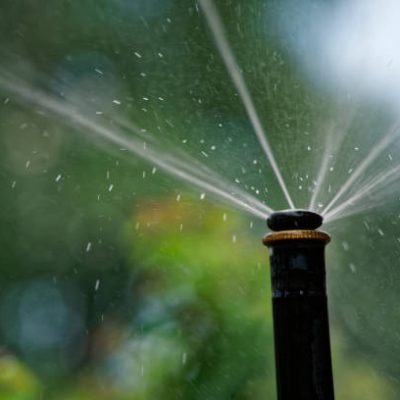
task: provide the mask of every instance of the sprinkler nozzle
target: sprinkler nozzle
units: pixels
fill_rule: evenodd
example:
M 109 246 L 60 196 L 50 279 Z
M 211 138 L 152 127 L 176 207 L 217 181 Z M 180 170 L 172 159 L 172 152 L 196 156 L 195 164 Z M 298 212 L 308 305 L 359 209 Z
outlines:
M 264 237 L 263 243 L 270 248 L 273 243 L 280 242 L 284 240 L 308 240 L 321 241 L 327 244 L 330 240 L 329 234 L 316 230 L 323 224 L 323 217 L 320 215 L 314 212 L 306 210 L 284 210 L 282 211 L 278 211 L 270 215 L 270 216 L 267 220 L 267 225 L 273 232 Z
M 291 230 L 297 229 L 308 230 L 314 230 L 318 228 L 322 225 L 323 221 L 323 217 L 320 215 L 314 212 L 306 210 L 302 210 L 286 210 L 275 212 L 267 219 L 267 224 L 270 229 L 274 231 Z

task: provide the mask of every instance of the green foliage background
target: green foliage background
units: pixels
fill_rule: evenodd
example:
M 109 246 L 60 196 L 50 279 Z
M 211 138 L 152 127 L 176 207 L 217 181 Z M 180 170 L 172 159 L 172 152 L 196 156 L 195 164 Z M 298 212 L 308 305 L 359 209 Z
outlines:
M 265 225 L 210 198 L 201 201 L 199 193 L 117 148 L 113 148 L 25 105 L 6 92 L 0 91 L 0 290 L 0 330 L 1 336 L 0 399 L 92 399 L 139 400 L 162 399 L 254 400 L 275 398 L 274 365 L 269 273 L 266 250 L 260 244 Z M 282 208 L 284 201 L 271 173 L 253 134 L 240 101 L 214 47 L 196 3 L 191 0 L 116 1 L 90 0 L 74 1 L 2 0 L 0 7 L 1 67 L 10 70 L 45 91 L 90 105 L 108 114 L 109 122 L 121 115 L 198 158 L 202 150 L 218 147 L 215 156 L 202 161 L 232 181 L 246 167 L 245 185 L 263 188 L 267 182 L 269 190 L 261 194 L 272 207 Z M 317 127 L 331 110 L 333 100 L 306 81 L 290 56 L 290 48 L 280 36 L 274 23 L 287 2 L 254 0 L 238 2 L 223 0 L 217 2 L 227 27 L 227 32 L 276 153 L 287 155 L 313 131 L 316 155 L 323 147 Z M 395 399 L 398 382 L 387 377 L 398 370 L 374 346 L 377 337 L 372 329 L 368 341 L 359 340 L 360 325 L 350 330 L 342 312 L 350 301 L 351 282 L 358 291 L 357 278 L 337 268 L 339 258 L 331 255 L 327 258 L 334 264 L 331 276 L 332 329 L 336 391 L 338 399 Z M 299 204 L 305 201 L 307 193 L 298 190 L 299 176 L 314 166 L 315 160 L 302 158 L 296 152 L 283 172 Z M 337 231 L 338 241 L 331 246 L 340 249 L 342 238 L 359 228 L 349 226 Z M 45 339 L 54 326 L 60 337 Z M 63 309 L 67 313 L 64 321 L 56 318 Z M 344 273 L 346 286 L 339 288 Z

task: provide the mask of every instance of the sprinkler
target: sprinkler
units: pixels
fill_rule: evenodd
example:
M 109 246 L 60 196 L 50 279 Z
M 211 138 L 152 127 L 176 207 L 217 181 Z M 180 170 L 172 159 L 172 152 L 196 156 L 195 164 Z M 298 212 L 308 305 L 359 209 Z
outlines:
M 272 213 L 266 223 L 273 232 L 264 237 L 263 242 L 269 249 L 272 283 L 276 373 L 278 396 L 278 400 L 333 400 L 334 396 L 326 289 L 324 249 L 330 238 L 328 234 L 317 230 L 322 224 L 323 220 L 320 215 L 306 210 L 289 210 Z

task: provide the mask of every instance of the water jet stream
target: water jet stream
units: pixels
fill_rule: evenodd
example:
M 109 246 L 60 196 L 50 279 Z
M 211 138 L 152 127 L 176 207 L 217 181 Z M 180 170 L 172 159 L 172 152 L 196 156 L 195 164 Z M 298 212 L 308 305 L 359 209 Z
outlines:
M 322 216 L 326 216 L 328 212 L 342 195 L 349 190 L 352 185 L 366 170 L 376 159 L 392 142 L 396 137 L 399 127 L 396 123 L 389 131 L 381 140 L 371 151 L 363 161 L 362 161 L 354 172 L 343 185 L 333 198 L 324 209 L 322 212 Z
M 56 116 L 61 117 L 64 124 L 78 128 L 83 131 L 93 133 L 119 146 L 126 148 L 132 153 L 141 158 L 148 161 L 172 175 L 178 178 L 229 202 L 234 205 L 249 212 L 257 217 L 265 219 L 273 210 L 254 199 L 251 201 L 258 203 L 258 208 L 251 205 L 245 200 L 235 196 L 211 184 L 200 177 L 191 175 L 188 171 L 179 168 L 183 162 L 172 161 L 171 156 L 164 157 L 163 152 L 159 152 L 152 149 L 149 146 L 143 147 L 143 142 L 125 135 L 120 131 L 113 129 L 113 131 L 88 118 L 63 102 L 38 90 L 29 87 L 27 83 L 22 81 L 7 73 L 0 71 L 0 86 L 4 89 L 16 95 L 24 102 L 36 105 L 50 112 Z M 191 169 L 186 164 L 187 169 Z M 245 197 L 250 198 L 250 194 Z
M 124 129 L 138 136 L 143 140 L 150 141 L 152 145 L 163 149 L 163 157 L 170 163 L 194 176 L 197 176 L 219 188 L 223 189 L 225 192 L 230 193 L 234 196 L 240 196 L 241 199 L 259 211 L 269 214 L 273 212 L 274 210 L 263 203 L 247 192 L 232 184 L 224 180 L 221 176 L 206 166 L 197 159 L 192 157 L 186 152 L 165 140 L 161 141 L 158 140 L 148 132 L 144 134 L 142 129 L 132 122 L 119 117 L 116 120 Z M 177 156 L 172 156 L 173 153 Z
M 315 188 L 310 201 L 309 208 L 310 210 L 314 210 L 319 193 L 323 182 L 324 182 L 328 169 L 330 159 L 329 156 L 333 149 L 334 145 L 333 134 L 335 128 L 331 127 L 328 132 L 321 164 L 315 185 Z
M 212 0 L 198 0 L 214 38 L 217 47 L 223 60 L 227 70 L 239 94 L 246 111 L 260 144 L 273 170 L 283 192 L 290 208 L 294 209 L 295 207 L 276 161 L 272 150 L 268 141 L 250 94 L 234 55 L 226 38 L 224 27 L 216 7 Z
M 329 163 L 330 159 L 341 146 L 345 137 L 345 133 L 349 130 L 355 114 L 354 109 L 349 113 L 345 113 L 347 114 L 341 124 L 337 124 L 335 120 L 335 122 L 331 122 L 330 126 L 329 126 L 325 143 L 325 149 L 321 160 L 321 164 L 319 167 L 319 172 L 316 179 L 315 184 L 314 190 L 310 201 L 309 208 L 311 210 L 317 211 L 316 205 L 318 196 L 321 190 L 324 181 L 325 181 L 328 171 Z
M 349 215 L 349 214 L 345 212 L 349 207 L 353 205 L 363 197 L 363 196 L 374 192 L 380 184 L 385 183 L 386 185 L 400 177 L 400 165 L 380 174 L 376 177 L 371 180 L 360 189 L 352 196 L 341 204 L 327 213 L 324 217 L 326 222 L 331 222 Z M 358 211 L 363 211 L 363 210 L 374 207 L 376 205 L 372 203 L 360 208 Z M 350 212 L 350 214 L 355 214 L 357 211 Z

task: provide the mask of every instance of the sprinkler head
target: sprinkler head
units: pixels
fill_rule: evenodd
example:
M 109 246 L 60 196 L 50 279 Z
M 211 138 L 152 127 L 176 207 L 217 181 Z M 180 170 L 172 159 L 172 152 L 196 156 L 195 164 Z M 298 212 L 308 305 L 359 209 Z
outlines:
M 285 210 L 274 212 L 267 220 L 267 224 L 269 228 L 273 231 L 298 230 L 314 230 L 318 228 L 322 225 L 323 221 L 323 217 L 318 214 L 311 211 L 298 209 L 299 210 Z
M 264 244 L 269 247 L 283 241 L 292 240 L 309 240 L 327 243 L 330 241 L 329 235 L 316 229 L 322 225 L 323 221 L 323 217 L 314 212 L 306 210 L 282 210 L 271 214 L 267 221 L 267 225 L 273 232 L 266 235 L 263 239 Z

